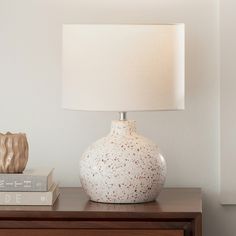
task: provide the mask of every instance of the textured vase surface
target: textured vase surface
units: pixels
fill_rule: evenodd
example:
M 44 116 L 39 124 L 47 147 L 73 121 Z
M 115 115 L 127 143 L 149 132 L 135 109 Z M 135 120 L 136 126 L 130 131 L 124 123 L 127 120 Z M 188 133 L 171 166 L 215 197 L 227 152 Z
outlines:
M 137 134 L 136 129 L 135 121 L 113 121 L 110 133 L 94 143 L 85 151 L 80 160 L 79 166 L 81 183 L 85 191 L 90 197 L 92 201 L 108 203 L 134 203 L 147 202 L 155 200 L 162 189 L 166 176 L 166 163 L 156 144 L 141 135 Z
M 3 134 L 0 133 L 0 173 L 22 173 L 26 166 L 28 159 L 28 144 L 27 140 L 26 135 L 22 133 L 14 134 L 7 132 L 9 133 Z

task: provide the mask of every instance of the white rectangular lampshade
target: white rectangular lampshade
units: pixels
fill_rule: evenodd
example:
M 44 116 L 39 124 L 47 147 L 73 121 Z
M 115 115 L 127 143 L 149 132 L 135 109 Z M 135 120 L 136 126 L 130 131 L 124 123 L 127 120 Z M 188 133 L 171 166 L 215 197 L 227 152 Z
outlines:
M 162 25 L 128 25 L 124 24 L 120 25 L 116 24 L 72 24 L 70 25 L 63 25 L 63 47 L 62 51 L 63 57 L 63 78 L 62 101 L 64 108 L 76 110 L 101 111 L 132 111 L 155 110 L 169 110 L 184 109 L 184 24 Z

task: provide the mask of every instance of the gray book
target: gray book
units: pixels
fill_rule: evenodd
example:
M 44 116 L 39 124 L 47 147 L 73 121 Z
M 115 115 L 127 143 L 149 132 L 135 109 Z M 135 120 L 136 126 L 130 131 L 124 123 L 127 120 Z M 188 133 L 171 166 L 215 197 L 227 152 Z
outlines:
M 53 183 L 53 169 L 41 168 L 38 169 L 28 169 L 23 172 L 24 173 L 16 174 L 0 174 L 0 192 L 3 191 L 42 191 L 48 191 L 51 187 Z
M 53 205 L 53 204 L 59 195 L 59 188 L 57 184 L 53 184 L 49 191 L 47 192 L 0 192 L 0 205 Z

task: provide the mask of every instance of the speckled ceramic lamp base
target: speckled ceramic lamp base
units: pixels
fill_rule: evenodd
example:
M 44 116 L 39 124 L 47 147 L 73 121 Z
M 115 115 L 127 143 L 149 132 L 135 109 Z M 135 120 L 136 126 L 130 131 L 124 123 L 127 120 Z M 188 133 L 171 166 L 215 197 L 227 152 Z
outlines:
M 90 197 L 92 201 L 107 203 L 135 203 L 154 201 L 162 189 L 166 176 L 166 162 L 160 153 L 156 144 L 144 137 L 136 133 L 136 128 L 135 121 L 113 121 L 110 134 L 91 145 L 82 156 L 80 160 L 80 177 L 83 188 Z

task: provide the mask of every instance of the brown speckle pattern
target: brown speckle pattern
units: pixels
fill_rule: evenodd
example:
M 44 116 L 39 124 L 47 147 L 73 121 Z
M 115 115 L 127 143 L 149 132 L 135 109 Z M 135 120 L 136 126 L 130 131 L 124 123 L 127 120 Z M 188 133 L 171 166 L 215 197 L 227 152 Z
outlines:
M 135 121 L 113 121 L 110 134 L 94 143 L 85 151 L 80 160 L 80 177 L 82 185 L 84 189 L 93 201 L 108 203 L 133 203 L 146 202 L 155 200 L 162 188 L 166 177 L 166 163 L 159 151 L 157 145 L 148 139 L 136 133 Z

